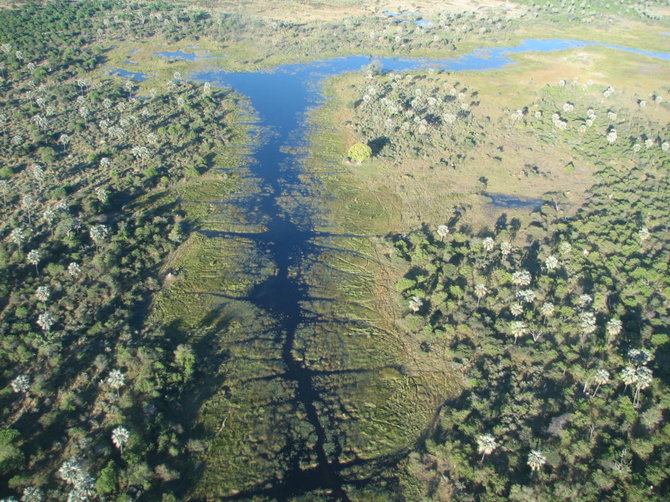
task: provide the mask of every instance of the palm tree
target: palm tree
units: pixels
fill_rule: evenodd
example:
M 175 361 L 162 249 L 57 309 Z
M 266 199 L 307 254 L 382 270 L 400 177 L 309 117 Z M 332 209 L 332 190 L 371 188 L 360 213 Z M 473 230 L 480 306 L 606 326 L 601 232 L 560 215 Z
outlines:
M 481 299 L 487 295 L 488 291 L 484 283 L 479 283 L 477 284 L 476 284 L 474 289 L 474 293 L 477 298 L 477 307 L 478 309 Z
M 437 233 L 441 240 L 443 240 L 447 237 L 449 233 L 449 229 L 447 225 L 442 224 L 437 227 Z
M 593 299 L 591 295 L 585 294 L 581 294 L 578 300 L 578 301 L 581 308 L 585 308 L 592 304 Z
M 528 328 L 525 322 L 521 321 L 512 321 L 510 325 L 510 331 L 514 338 L 514 343 L 516 344 L 518 337 L 525 335 L 528 331 Z
M 3 209 L 6 209 L 7 197 L 7 196 L 10 192 L 11 187 L 8 181 L 4 180 L 0 180 L 0 195 L 2 196 L 3 200 Z
M 481 462 L 484 460 L 485 456 L 489 455 L 499 446 L 496 442 L 494 437 L 490 434 L 484 434 L 479 436 L 477 441 L 478 447 L 478 453 L 482 454 Z
M 546 462 L 546 458 L 542 452 L 538 450 L 531 450 L 528 456 L 527 463 L 530 467 L 532 472 L 538 471 Z
M 534 290 L 530 289 L 526 289 L 524 290 L 518 291 L 516 296 L 521 299 L 522 302 L 529 303 L 533 303 L 536 297 L 536 294 Z
M 55 322 L 55 320 L 52 315 L 48 312 L 42 312 L 38 317 L 37 324 L 41 327 L 44 332 L 48 334 L 51 328 Z
M 29 487 L 24 488 L 20 502 L 42 502 L 44 498 L 44 495 L 41 489 L 31 486 L 27 486 Z
M 52 209 L 48 208 L 44 210 L 42 214 L 42 218 L 46 221 L 48 229 L 51 233 L 53 223 L 55 220 L 57 216 L 56 212 Z
M 68 269 L 67 269 L 69 274 L 74 277 L 78 275 L 81 271 L 81 269 L 80 265 L 76 262 L 72 262 L 68 265 Z
M 50 296 L 50 290 L 49 286 L 39 286 L 36 291 L 35 295 L 38 300 L 39 301 L 45 303 L 43 302 L 49 301 L 48 300 Z
M 30 380 L 28 376 L 24 375 L 20 375 L 13 379 L 10 385 L 15 393 L 25 393 L 29 390 L 30 384 Z
M 514 272 L 512 276 L 512 282 L 517 288 L 520 286 L 527 286 L 531 284 L 532 277 L 529 271 L 525 270 L 519 270 L 521 271 Z
M 19 227 L 13 229 L 9 236 L 9 239 L 16 244 L 19 249 L 21 248 L 21 245 L 25 239 L 25 234 L 23 229 Z
M 127 443 L 129 439 L 129 433 L 128 429 L 121 425 L 115 428 L 112 432 L 111 438 L 114 445 L 119 449 L 121 454 L 123 453 L 123 449 Z
M 595 397 L 600 387 L 600 386 L 608 384 L 610 379 L 610 375 L 608 371 L 604 369 L 600 369 L 596 371 L 593 380 L 596 385 L 596 387 L 591 397 Z
M 32 226 L 31 218 L 32 216 L 32 210 L 35 203 L 35 199 L 30 195 L 27 194 L 22 197 L 21 201 L 21 205 L 27 214 L 29 226 Z
M 27 254 L 27 255 L 26 259 L 28 263 L 34 265 L 36 270 L 36 274 L 39 275 L 39 272 L 38 265 L 41 260 L 41 254 L 38 250 L 34 249 Z
M 57 473 L 60 478 L 66 482 L 70 484 L 74 484 L 78 478 L 80 478 L 83 472 L 80 463 L 74 459 L 71 459 L 64 462 L 59 469 Z
M 116 390 L 117 395 L 117 399 L 119 396 L 119 390 L 125 383 L 125 376 L 120 370 L 116 369 L 111 371 L 107 379 L 107 383 L 109 387 Z
M 629 385 L 636 383 L 637 379 L 637 374 L 635 368 L 632 366 L 627 366 L 620 372 L 620 377 L 625 384 L 624 393 L 626 389 Z
M 582 341 L 585 336 L 593 333 L 596 329 L 596 320 L 595 316 L 593 312 L 588 311 L 581 314 L 580 319 L 580 325 L 582 332 Z
M 560 244 L 559 249 L 560 254 L 564 255 L 568 255 L 572 250 L 572 246 L 569 242 L 564 242 Z
M 544 316 L 545 324 L 547 320 L 547 319 L 553 315 L 555 311 L 555 307 L 553 303 L 549 302 L 544 302 L 540 309 L 541 314 Z
M 645 366 L 642 366 L 636 369 L 636 377 L 634 397 L 633 404 L 636 409 L 639 405 L 640 395 L 640 391 L 647 388 L 651 385 L 653 378 L 653 374 L 651 370 Z
M 620 319 L 616 318 L 611 318 L 606 325 L 607 343 L 610 343 L 610 340 L 620 334 L 622 330 L 622 323 Z
M 516 302 L 510 305 L 510 311 L 513 316 L 516 317 L 520 316 L 523 312 L 523 308 L 522 304 Z
M 552 271 L 558 267 L 559 263 L 558 259 L 555 256 L 551 255 L 545 259 L 544 264 L 548 271 Z
M 631 349 L 628 353 L 628 357 L 633 364 L 637 367 L 640 366 L 645 365 L 649 362 L 651 358 L 651 354 L 647 350 L 643 349 Z
M 94 226 L 90 228 L 89 233 L 90 237 L 94 242 L 98 248 L 102 242 L 106 239 L 109 233 L 108 228 L 104 225 L 99 224 Z
M 482 240 L 482 246 L 483 248 L 486 252 L 490 252 L 494 249 L 495 245 L 495 241 L 491 237 L 487 237 Z
M 504 257 L 508 256 L 511 252 L 512 250 L 512 246 L 509 242 L 505 241 L 500 244 L 500 248 L 502 256 Z

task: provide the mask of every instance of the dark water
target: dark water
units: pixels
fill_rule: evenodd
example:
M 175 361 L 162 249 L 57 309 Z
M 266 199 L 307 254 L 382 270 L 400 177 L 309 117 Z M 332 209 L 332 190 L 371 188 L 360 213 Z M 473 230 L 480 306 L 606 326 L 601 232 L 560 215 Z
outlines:
M 248 96 L 260 129 L 262 141 L 249 160 L 252 175 L 260 181 L 262 189 L 258 195 L 242 202 L 245 214 L 259 215 L 261 221 L 255 222 L 265 228 L 261 233 L 248 235 L 259 248 L 267 251 L 275 263 L 277 272 L 251 292 L 250 301 L 271 314 L 280 323 L 277 338 L 280 343 L 286 378 L 296 384 L 297 396 L 317 437 L 314 452 L 318 462 L 317 469 L 284 473 L 284 482 L 270 492 L 279 499 L 288 499 L 305 488 L 298 485 L 309 482 L 311 487 L 329 489 L 333 499 L 348 500 L 340 474 L 341 466 L 337 457 L 328 455 L 324 448 L 326 437 L 324 426 L 315 406 L 321 399 L 312 380 L 312 374 L 301 359 L 296 358 L 293 350 L 299 326 L 306 321 L 306 314 L 301 306 L 309 299 L 308 288 L 300 276 L 291 272 L 307 259 L 318 260 L 318 250 L 314 243 L 315 238 L 324 236 L 314 231 L 315 211 L 299 179 L 301 156 L 286 151 L 286 147 L 304 146 L 306 130 L 306 113 L 323 99 L 320 84 L 324 78 L 345 72 L 362 70 L 373 61 L 365 56 L 351 56 L 304 64 L 285 65 L 266 71 L 231 73 L 215 70 L 198 73 L 192 78 L 221 86 L 229 86 L 239 93 Z M 482 49 L 456 59 L 443 60 L 405 59 L 378 59 L 385 71 L 402 71 L 430 66 L 451 71 L 495 69 L 511 63 L 510 54 L 534 51 L 545 52 L 603 44 L 572 40 L 528 40 L 515 47 Z M 490 194 L 493 205 L 507 207 L 537 207 L 542 202 L 534 199 L 520 199 L 501 194 Z M 670 55 L 613 47 L 618 49 L 670 60 Z M 171 58 L 195 59 L 195 55 L 179 52 L 157 54 Z M 295 198 L 289 209 L 280 203 L 287 195 Z
M 541 207 L 544 201 L 541 199 L 524 197 L 520 197 L 497 193 L 486 193 L 485 196 L 491 199 L 491 205 L 495 207 L 506 208 L 530 208 L 535 209 Z

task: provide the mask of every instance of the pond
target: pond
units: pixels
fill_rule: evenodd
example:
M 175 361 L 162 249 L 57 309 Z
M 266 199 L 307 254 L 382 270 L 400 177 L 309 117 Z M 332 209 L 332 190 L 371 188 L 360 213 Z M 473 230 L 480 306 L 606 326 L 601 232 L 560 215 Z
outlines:
M 257 234 L 245 234 L 275 262 L 276 273 L 252 291 L 248 301 L 279 319 L 278 334 L 281 358 L 286 369 L 283 378 L 296 388 L 296 396 L 317 439 L 312 446 L 318 465 L 314 468 L 302 471 L 299 466 L 283 474 L 283 478 L 299 484 L 309 476 L 317 475 L 318 481 L 311 481 L 341 500 L 348 500 L 343 488 L 342 464 L 336 453 L 326 447 L 327 423 L 318 411 L 323 407 L 323 400 L 309 365 L 294 350 L 300 328 L 308 319 L 303 307 L 310 298 L 305 279 L 298 272 L 305 260 L 318 260 L 319 249 L 314 241 L 325 238 L 323 234 L 314 231 L 314 219 L 318 212 L 304 192 L 300 178 L 302 155 L 293 153 L 306 143 L 306 120 L 308 111 L 323 101 L 321 82 L 328 77 L 346 72 L 360 71 L 372 63 L 373 59 L 363 56 L 348 56 L 301 64 L 284 65 L 268 70 L 235 73 L 218 70 L 201 71 L 191 78 L 218 86 L 228 86 L 248 97 L 262 140 L 249 159 L 250 172 L 263 185 L 259 194 L 241 202 L 245 214 L 261 216 L 257 223 L 264 229 Z M 557 39 L 553 40 L 528 40 L 514 47 L 480 49 L 458 58 L 441 60 L 376 58 L 384 71 L 404 71 L 430 67 L 453 71 L 497 69 L 512 63 L 511 55 L 528 52 L 547 52 L 598 45 L 670 61 L 670 54 L 651 52 L 585 41 Z M 538 207 L 541 200 L 514 197 L 504 194 L 489 194 L 493 205 L 504 207 Z M 300 488 L 285 482 L 271 494 L 288 500 Z M 195 60 L 196 55 L 179 51 L 157 53 L 165 58 Z M 291 443 L 296 448 L 304 448 L 304 441 L 296 437 Z M 290 207 L 283 203 L 287 196 L 295 196 Z M 312 311 L 309 322 L 316 322 Z

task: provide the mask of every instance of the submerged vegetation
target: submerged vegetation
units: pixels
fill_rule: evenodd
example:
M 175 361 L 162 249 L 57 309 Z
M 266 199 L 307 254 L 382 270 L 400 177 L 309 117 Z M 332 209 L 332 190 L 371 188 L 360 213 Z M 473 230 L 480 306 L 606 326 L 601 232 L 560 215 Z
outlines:
M 669 492 L 668 382 L 670 285 L 667 216 L 670 208 L 667 62 L 609 56 L 605 47 L 566 56 L 568 63 L 588 67 L 588 78 L 553 77 L 550 59 L 528 58 L 519 70 L 502 70 L 490 78 L 432 70 L 385 74 L 374 62 L 365 72 L 330 79 L 326 104 L 311 113 L 314 129 L 298 187 L 284 171 L 273 195 L 249 165 L 249 154 L 269 141 L 247 99 L 230 90 L 188 80 L 194 64 L 246 69 L 346 54 L 449 57 L 478 45 L 501 46 L 537 29 L 575 29 L 602 41 L 604 28 L 632 23 L 614 42 L 628 38 L 639 48 L 667 50 L 668 10 L 663 0 L 568 2 L 417 2 L 417 10 L 381 3 L 299 1 L 295 16 L 260 2 L 140 2 L 120 0 L 64 1 L 14 2 L 0 10 L 0 405 L 0 496 L 5 500 L 539 500 L 665 500 Z M 273 224 L 304 239 L 283 260 L 267 229 Z M 499 194 L 544 200 L 540 208 L 492 209 L 490 202 Z M 213 57 L 190 63 L 174 56 L 157 60 L 159 49 L 193 51 Z M 279 218 L 245 202 L 270 197 Z M 618 77 L 613 58 L 641 81 Z M 113 76 L 117 68 L 133 69 L 136 80 Z

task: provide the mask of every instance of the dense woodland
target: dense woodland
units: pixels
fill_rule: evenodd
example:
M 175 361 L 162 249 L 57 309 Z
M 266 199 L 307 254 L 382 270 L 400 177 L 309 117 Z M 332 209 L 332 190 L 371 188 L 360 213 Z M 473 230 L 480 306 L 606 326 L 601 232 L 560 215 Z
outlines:
M 605 26 L 612 15 L 651 23 L 662 0 L 639 2 L 520 2 L 518 17 L 490 16 L 483 12 L 443 13 L 426 26 L 382 13 L 338 22 L 296 23 L 190 7 L 189 3 L 95 0 L 83 2 L 25 2 L 0 10 L 0 289 L 0 496 L 6 501 L 73 500 L 174 500 L 186 498 L 208 444 L 192 432 L 194 417 L 183 408 L 189 394 L 207 378 L 206 352 L 146 319 L 149 304 L 171 275 L 164 269 L 165 259 L 198 229 L 200 216 L 182 207 L 182 196 L 204 179 L 221 184 L 227 194 L 241 190 L 232 142 L 246 140 L 234 121 L 241 105 L 233 93 L 190 82 L 178 74 L 143 84 L 110 76 L 106 56 L 116 43 L 158 38 L 163 43 L 214 38 L 235 53 L 252 40 L 255 46 L 231 65 L 249 66 L 342 53 L 443 54 L 479 40 L 501 40 L 528 20 L 546 17 L 557 23 L 580 21 Z M 396 287 L 406 315 L 400 328 L 427 354 L 441 353 L 456 374 L 465 375 L 464 390 L 443 403 L 434 430 L 394 467 L 392 488 L 398 500 L 664 500 L 670 491 L 668 410 L 670 285 L 667 218 L 670 201 L 667 124 L 654 119 L 653 107 L 667 107 L 668 90 L 622 105 L 612 87 L 561 81 L 520 110 L 508 110 L 500 125 L 540 136 L 546 143 L 567 143 L 601 168 L 585 206 L 566 217 L 561 192 L 550 193 L 528 229 L 501 219 L 494 229 L 473 229 L 461 224 L 457 215 L 442 226 L 389 237 L 407 274 Z M 443 169 L 457 167 L 459 156 L 477 146 L 477 134 L 488 125 L 476 112 L 478 94 L 462 86 L 438 87 L 426 76 L 377 75 L 359 97 L 353 131 L 370 144 L 372 155 L 398 162 L 410 157 L 431 158 Z
M 22 494 L 22 500 L 86 500 L 96 495 L 108 497 L 116 493 L 133 498 L 144 492 L 169 500 L 171 489 L 188 470 L 189 441 L 178 404 L 194 372 L 195 356 L 190 346 L 164 337 L 145 323 L 144 312 L 164 279 L 159 270 L 163 260 L 184 238 L 193 223 L 181 209 L 179 195 L 189 182 L 214 167 L 226 167 L 226 149 L 233 132 L 228 126 L 236 106 L 233 98 L 218 90 L 176 79 L 157 83 L 141 97 L 135 82 L 80 74 L 101 64 L 100 50 L 84 46 L 94 32 L 93 21 L 104 4 L 64 2 L 0 13 L 2 43 L 0 186 L 4 218 L 0 224 L 1 392 L 2 424 L 0 471 L 2 493 Z

